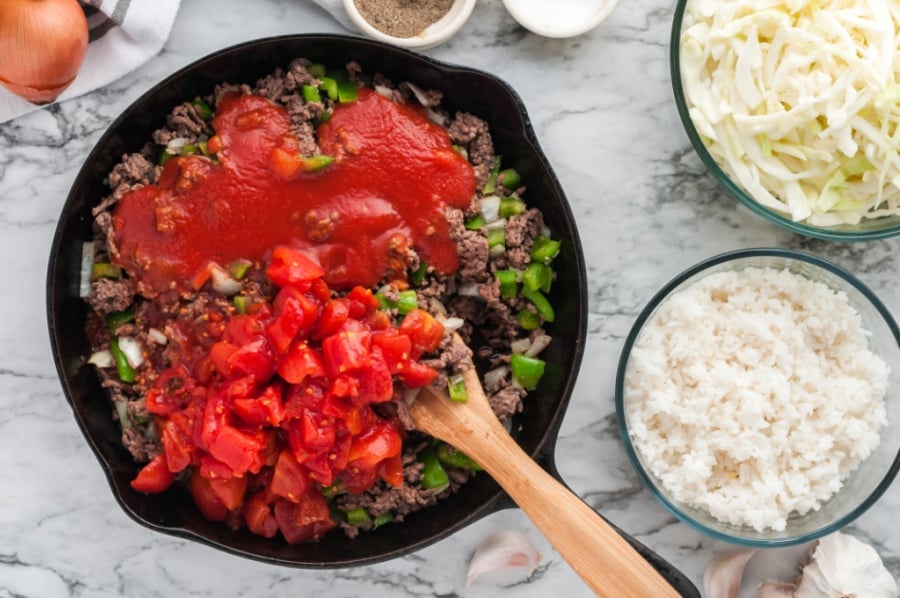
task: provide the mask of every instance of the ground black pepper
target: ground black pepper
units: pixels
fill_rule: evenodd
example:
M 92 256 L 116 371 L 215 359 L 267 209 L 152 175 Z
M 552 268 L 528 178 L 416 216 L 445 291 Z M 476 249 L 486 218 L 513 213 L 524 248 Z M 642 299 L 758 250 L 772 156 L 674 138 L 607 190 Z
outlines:
M 356 7 L 365 20 L 378 30 L 392 36 L 402 38 L 409 38 L 420 34 L 425 28 L 441 19 L 450 9 L 455 0 L 354 0 Z

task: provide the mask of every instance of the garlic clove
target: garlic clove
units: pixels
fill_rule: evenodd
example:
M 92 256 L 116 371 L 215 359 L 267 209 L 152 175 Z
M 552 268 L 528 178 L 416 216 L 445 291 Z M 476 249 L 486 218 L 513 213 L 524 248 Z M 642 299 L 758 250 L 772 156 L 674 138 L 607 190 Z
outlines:
M 791 582 L 781 582 L 772 580 L 768 580 L 757 587 L 757 598 L 793 598 L 797 585 Z
M 757 551 L 757 549 L 746 549 L 724 553 L 714 559 L 708 566 L 705 572 L 703 581 L 704 595 L 708 598 L 737 598 L 744 570 L 749 561 Z
M 496 584 L 507 585 L 527 579 L 534 571 L 540 562 L 542 557 L 532 543 L 522 533 L 509 531 L 500 531 L 486 538 L 477 548 L 469 565 L 466 584 L 466 590 L 481 576 L 489 576 Z
M 822 538 L 812 550 L 809 563 L 804 567 L 802 576 L 794 596 L 798 598 L 838 598 L 844 596 L 853 596 L 871 598 L 898 598 L 898 587 L 890 572 L 886 569 L 875 549 L 851 535 L 838 532 Z

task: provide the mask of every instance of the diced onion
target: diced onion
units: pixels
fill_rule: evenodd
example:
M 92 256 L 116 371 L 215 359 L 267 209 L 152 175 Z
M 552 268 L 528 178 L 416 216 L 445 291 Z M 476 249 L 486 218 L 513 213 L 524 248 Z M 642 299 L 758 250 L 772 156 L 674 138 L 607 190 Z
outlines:
M 150 328 L 148 331 L 149 338 L 158 344 L 163 345 L 167 344 L 168 340 L 164 333 L 159 330 L 155 328 Z
M 530 339 L 526 338 L 516 339 L 516 341 L 511 342 L 510 349 L 512 353 L 517 353 L 524 354 L 528 351 L 532 344 Z
M 115 407 L 117 416 L 121 426 L 123 430 L 131 425 L 131 422 L 127 410 L 127 402 L 123 400 L 119 400 L 114 402 Z
M 457 317 L 443 318 L 441 321 L 446 331 L 450 332 L 460 329 L 464 324 L 464 320 Z
M 530 347 L 523 353 L 528 357 L 534 357 L 541 353 L 550 343 L 552 339 L 549 335 L 538 335 L 532 342 Z
M 505 245 L 501 244 L 499 245 L 495 245 L 489 249 L 489 255 L 492 257 L 496 257 L 503 254 L 506 250 Z
M 428 97 L 422 89 L 415 85 L 409 82 L 405 82 L 407 86 L 422 106 L 429 108 L 436 104 L 435 102 Z
M 441 126 L 445 125 L 447 119 L 441 114 L 435 111 L 430 108 L 426 108 L 426 115 L 430 121 Z
M 480 287 L 479 283 L 467 283 L 459 287 L 457 294 L 460 296 L 473 297 L 480 297 L 479 287 Z
M 499 387 L 509 372 L 509 368 L 506 366 L 500 366 L 486 373 L 484 377 L 484 387 L 489 390 Z
M 93 242 L 86 242 L 82 244 L 82 256 L 80 273 L 79 294 L 81 298 L 87 297 L 91 289 L 91 281 L 93 266 L 95 259 L 95 248 Z
M 373 90 L 379 95 L 383 97 L 388 99 L 393 100 L 394 93 L 392 89 L 382 85 L 376 85 Z
M 103 350 L 93 353 L 89 358 L 87 362 L 99 368 L 109 368 L 114 366 L 115 362 L 111 352 L 108 350 Z
M 187 145 L 188 139 L 184 137 L 178 137 L 172 139 L 167 143 L 166 148 L 166 152 L 173 155 L 177 155 L 180 154 L 184 147 Z
M 144 363 L 143 351 L 139 343 L 134 338 L 125 336 L 118 338 L 118 344 L 120 349 L 125 356 L 128 363 L 131 367 L 137 369 Z
M 242 283 L 234 279 L 223 269 L 217 265 L 213 265 L 210 271 L 210 275 L 212 279 L 212 287 L 217 291 L 227 296 L 233 296 L 242 290 Z
M 483 197 L 481 201 L 481 211 L 486 223 L 492 222 L 498 219 L 499 217 L 500 198 L 496 196 Z
M 507 224 L 507 219 L 501 218 L 496 220 L 486 223 L 484 227 L 487 230 L 504 229 Z

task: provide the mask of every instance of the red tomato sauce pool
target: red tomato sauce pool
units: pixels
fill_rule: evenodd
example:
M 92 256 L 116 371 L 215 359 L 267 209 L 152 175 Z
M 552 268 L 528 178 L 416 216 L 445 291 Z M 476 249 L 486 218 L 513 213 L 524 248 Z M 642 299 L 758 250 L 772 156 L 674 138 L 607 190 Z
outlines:
M 457 270 L 459 257 L 444 214 L 446 206 L 466 208 L 475 192 L 474 172 L 467 160 L 454 151 L 446 129 L 429 121 L 420 108 L 392 102 L 367 89 L 360 89 L 358 102 L 336 105 L 330 121 L 319 126 L 316 134 L 322 154 L 334 157 L 335 163 L 317 172 L 298 170 L 299 147 L 287 111 L 258 96 L 232 96 L 222 99 L 213 122 L 218 163 L 197 155 L 168 160 L 158 183 L 131 191 L 120 200 L 114 214 L 116 261 L 148 292 L 185 288 L 212 261 L 224 265 L 239 259 L 261 260 L 276 245 L 289 244 L 317 259 L 326 273 L 324 278 L 331 287 L 371 286 L 384 278 L 404 278 L 407 248 L 414 248 L 423 261 L 445 275 Z

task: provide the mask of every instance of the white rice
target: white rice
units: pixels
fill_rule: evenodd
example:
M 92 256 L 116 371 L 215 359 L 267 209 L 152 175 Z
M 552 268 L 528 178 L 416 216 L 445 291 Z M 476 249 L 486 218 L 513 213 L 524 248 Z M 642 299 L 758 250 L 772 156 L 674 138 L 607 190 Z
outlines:
M 676 500 L 704 510 L 722 522 L 764 530 L 784 530 L 788 516 L 815 510 L 841 487 L 844 480 L 878 445 L 880 428 L 887 423 L 884 399 L 889 373 L 887 363 L 869 350 L 861 319 L 844 294 L 785 270 L 754 268 L 710 275 L 669 297 L 646 323 L 631 352 L 625 376 L 625 410 L 633 443 L 645 464 Z

